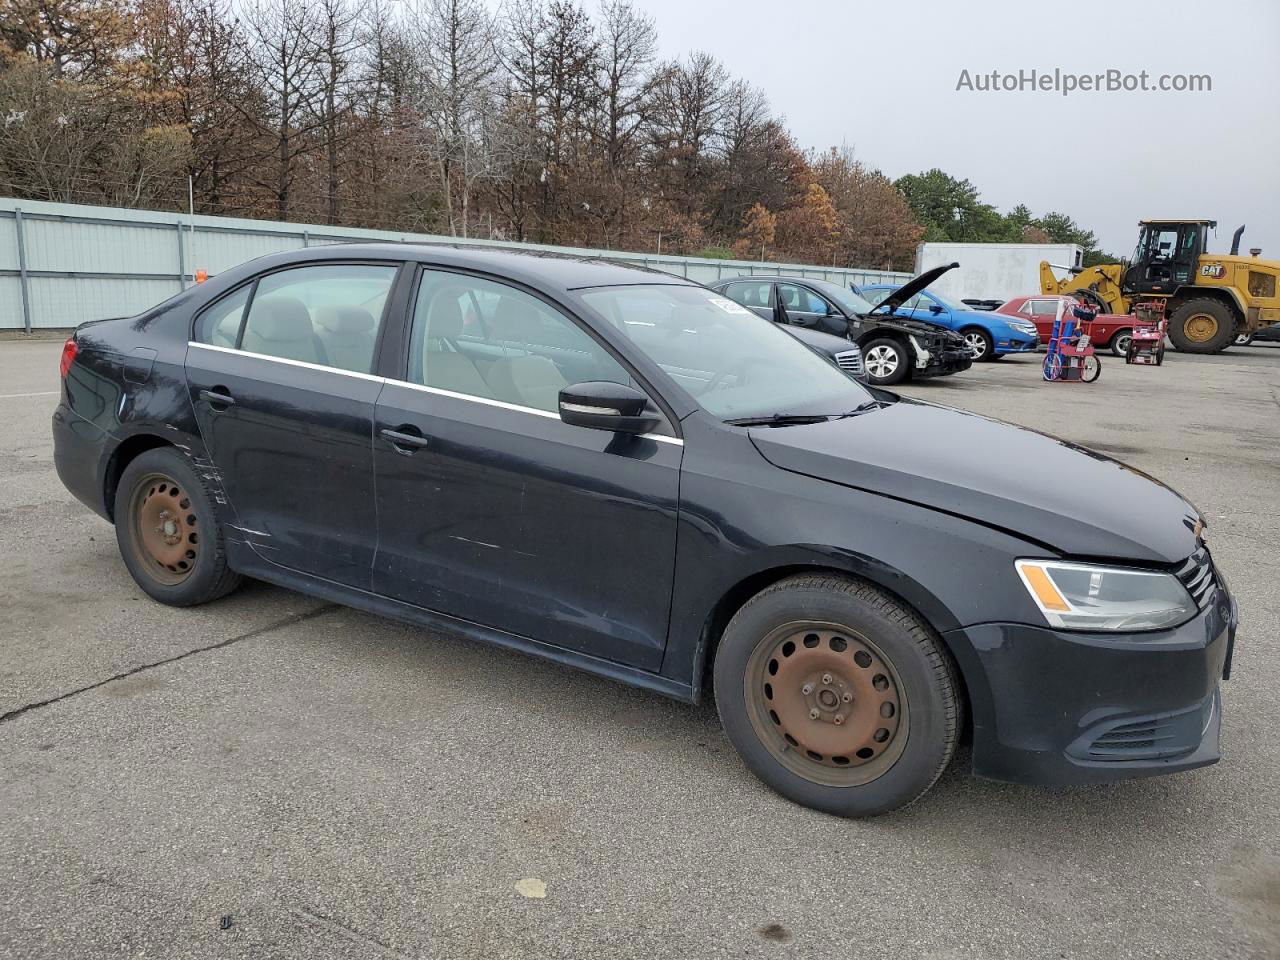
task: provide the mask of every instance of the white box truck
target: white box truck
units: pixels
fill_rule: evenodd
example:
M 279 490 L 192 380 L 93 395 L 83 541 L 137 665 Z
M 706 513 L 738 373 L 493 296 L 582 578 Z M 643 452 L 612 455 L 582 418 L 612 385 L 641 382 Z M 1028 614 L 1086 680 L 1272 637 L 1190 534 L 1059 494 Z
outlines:
M 1040 293 L 1040 262 L 1047 261 L 1061 267 L 1060 274 L 1065 274 L 1068 267 L 1082 265 L 1083 248 L 1076 244 L 978 243 L 927 242 L 918 245 L 915 269 L 917 274 L 933 267 L 954 262 L 960 263 L 959 269 L 948 272 L 932 285 L 931 289 L 955 301 L 967 299 L 1002 301 L 1018 296 Z

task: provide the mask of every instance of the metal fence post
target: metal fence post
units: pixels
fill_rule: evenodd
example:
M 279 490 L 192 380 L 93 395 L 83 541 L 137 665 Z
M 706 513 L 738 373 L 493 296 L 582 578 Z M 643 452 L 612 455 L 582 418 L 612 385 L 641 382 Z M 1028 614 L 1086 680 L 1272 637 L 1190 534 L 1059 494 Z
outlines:
M 22 303 L 24 323 L 24 332 L 30 334 L 32 330 L 30 296 L 25 249 L 23 223 L 23 216 L 20 208 L 14 207 L 16 240 L 19 266 L 20 292 Z
M 304 249 L 310 247 L 310 236 L 309 231 L 303 231 L 301 235 L 302 236 L 303 246 Z
M 178 275 L 180 290 L 184 290 L 187 288 L 183 233 L 182 224 L 179 220 L 175 225 L 177 229 L 177 242 L 178 264 L 179 268 Z

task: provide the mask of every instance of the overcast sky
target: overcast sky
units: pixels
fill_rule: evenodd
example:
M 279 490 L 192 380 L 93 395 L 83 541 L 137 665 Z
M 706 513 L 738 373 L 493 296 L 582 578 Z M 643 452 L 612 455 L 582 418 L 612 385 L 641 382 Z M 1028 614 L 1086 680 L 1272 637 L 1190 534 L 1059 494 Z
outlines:
M 1002 213 L 1022 201 L 1037 214 L 1059 209 L 1098 234 L 1103 248 L 1120 256 L 1131 253 L 1139 218 L 1206 218 L 1220 223 L 1209 249 L 1226 252 L 1235 226 L 1248 224 L 1241 252 L 1260 245 L 1267 257 L 1280 259 L 1280 0 L 1105 0 L 1063 0 L 1057 3 L 1011 0 L 873 2 L 869 0 L 752 0 L 732 5 L 676 0 L 634 0 L 657 20 L 662 55 L 676 58 L 695 48 L 714 54 L 735 74 L 760 86 L 804 148 L 850 143 L 860 160 L 894 177 L 938 166 L 955 177 L 969 178 Z M 1086 74 L 1114 69 L 1130 73 L 1212 75 L 1211 93 L 957 92 L 960 73 L 1016 72 L 1033 68 Z

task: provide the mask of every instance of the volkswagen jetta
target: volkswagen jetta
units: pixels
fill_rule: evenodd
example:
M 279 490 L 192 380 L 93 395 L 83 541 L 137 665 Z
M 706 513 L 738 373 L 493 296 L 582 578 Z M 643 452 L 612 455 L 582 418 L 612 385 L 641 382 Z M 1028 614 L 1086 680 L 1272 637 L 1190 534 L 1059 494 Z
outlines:
M 696 703 L 711 689 L 726 732 L 749 768 L 787 798 L 837 814 L 868 816 L 919 798 L 942 773 L 967 729 L 977 774 L 1035 784 L 1098 781 L 1196 768 L 1219 759 L 1219 680 L 1229 672 L 1236 608 L 1203 542 L 1203 519 L 1188 501 L 1148 476 L 1101 455 L 1034 431 L 864 387 L 784 331 L 731 300 L 680 278 L 600 262 L 431 246 L 358 245 L 277 254 L 234 268 L 133 318 L 83 324 L 63 348 L 63 395 L 53 420 L 57 471 L 69 490 L 114 525 L 124 564 L 151 598 L 180 607 L 218 599 L 247 576 L 557 661 Z

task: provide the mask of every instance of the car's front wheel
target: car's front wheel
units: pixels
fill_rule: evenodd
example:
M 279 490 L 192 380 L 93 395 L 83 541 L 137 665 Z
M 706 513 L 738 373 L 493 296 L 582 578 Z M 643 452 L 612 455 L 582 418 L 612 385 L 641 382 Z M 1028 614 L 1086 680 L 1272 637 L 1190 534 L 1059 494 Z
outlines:
M 908 355 L 905 347 L 900 341 L 888 337 L 874 339 L 863 346 L 864 369 L 868 380 L 871 384 L 879 386 L 897 384 L 906 378 L 910 368 Z
M 962 331 L 963 339 L 975 362 L 994 359 L 994 347 L 992 339 L 988 333 L 980 328 L 972 327 Z
M 896 600 L 869 584 L 841 576 L 816 574 L 790 577 L 760 592 L 739 610 L 727 627 L 715 656 L 714 679 L 716 703 L 725 731 L 748 767 L 770 787 L 797 803 L 842 816 L 871 816 L 906 806 L 928 790 L 950 762 L 960 732 L 962 703 L 954 667 L 935 632 Z
M 1254 341 L 1254 334 L 1252 333 L 1237 332 L 1233 342 L 1233 346 L 1248 346 Z
M 209 495 L 184 456 L 171 447 L 146 450 L 127 465 L 118 482 L 113 513 L 120 553 L 135 582 L 153 599 L 175 606 L 189 606 L 211 601 L 233 590 L 242 579 L 226 563 L 222 539 Z

